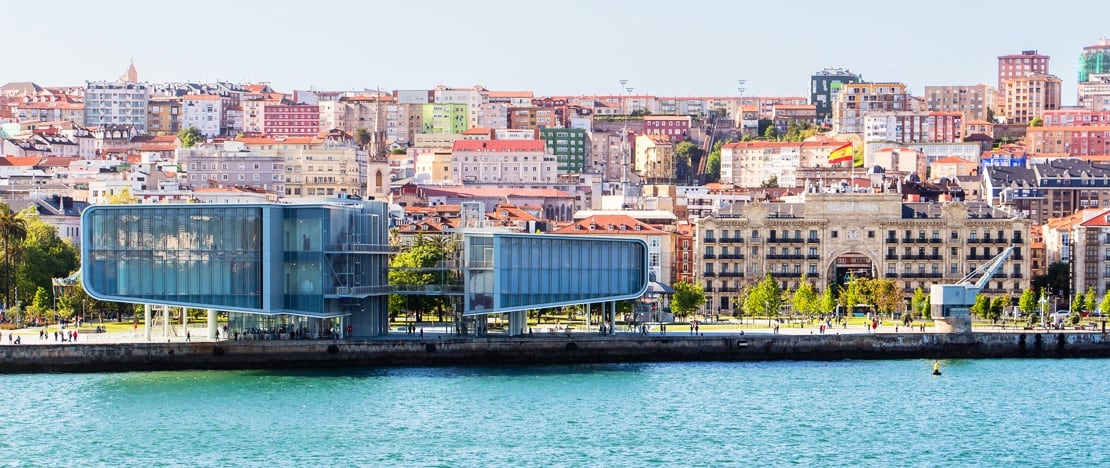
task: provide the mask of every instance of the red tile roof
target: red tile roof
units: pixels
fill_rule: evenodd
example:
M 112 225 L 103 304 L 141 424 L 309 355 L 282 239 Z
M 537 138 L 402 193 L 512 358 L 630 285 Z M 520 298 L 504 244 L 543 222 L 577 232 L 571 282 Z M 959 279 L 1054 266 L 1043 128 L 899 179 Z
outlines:
M 19 166 L 32 167 L 38 164 L 44 158 L 36 156 L 7 156 L 3 157 L 0 157 L 0 166 Z
M 570 225 L 565 226 L 551 232 L 555 234 L 610 235 L 614 234 L 637 235 L 642 235 L 646 234 L 655 235 L 667 234 L 666 232 L 627 215 L 595 215 L 574 222 Z

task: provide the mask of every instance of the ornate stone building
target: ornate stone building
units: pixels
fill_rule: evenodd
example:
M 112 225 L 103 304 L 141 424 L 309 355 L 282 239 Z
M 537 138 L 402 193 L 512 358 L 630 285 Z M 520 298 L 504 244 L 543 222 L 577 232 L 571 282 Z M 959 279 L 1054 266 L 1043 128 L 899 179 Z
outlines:
M 843 284 L 848 275 L 894 279 L 908 299 L 917 287 L 927 290 L 931 284 L 956 282 L 1013 243 L 1017 248 L 983 291 L 988 294 L 1019 296 L 1030 284 L 1028 235 L 1031 221 L 1018 218 L 980 202 L 922 203 L 903 202 L 898 193 L 817 193 L 810 191 L 787 203 L 738 203 L 724 207 L 714 214 L 696 221 L 695 240 L 698 260 L 696 280 L 705 288 L 707 299 L 704 312 L 708 314 L 730 314 L 742 301 L 741 291 L 746 285 L 759 281 L 768 272 L 787 288 L 796 289 L 803 275 L 821 291 L 830 286 Z

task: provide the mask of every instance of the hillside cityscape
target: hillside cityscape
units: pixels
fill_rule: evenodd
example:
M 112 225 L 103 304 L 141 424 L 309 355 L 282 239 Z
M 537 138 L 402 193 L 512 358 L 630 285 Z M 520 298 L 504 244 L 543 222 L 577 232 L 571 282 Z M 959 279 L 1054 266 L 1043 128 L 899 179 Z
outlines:
M 1013 300 L 1030 290 L 1046 290 L 1063 309 L 1078 292 L 1110 292 L 1110 40 L 1102 39 L 1076 52 L 1080 64 L 1075 101 L 1062 95 L 1063 78 L 1052 74 L 1049 57 L 1032 50 L 1001 51 L 997 74 L 978 83 L 909 84 L 881 80 L 849 67 L 826 67 L 811 74 L 809 87 L 792 96 L 761 96 L 737 78 L 735 96 L 674 96 L 637 94 L 634 81 L 613 78 L 614 95 L 541 95 L 525 90 L 492 90 L 480 85 L 440 85 L 431 89 L 279 90 L 264 82 L 143 82 L 139 64 L 129 63 L 117 79 L 65 84 L 13 82 L 0 86 L 0 196 L 13 213 L 32 212 L 75 246 L 82 242 L 80 214 L 96 204 L 247 203 L 330 197 L 388 200 L 390 224 L 400 244 L 462 228 L 464 201 L 482 204 L 481 225 L 515 232 L 640 238 L 648 244 L 650 275 L 661 284 L 699 284 L 708 299 L 699 313 L 708 316 L 730 315 L 741 307 L 744 288 L 769 276 L 791 291 L 811 281 L 820 292 L 858 276 L 891 279 L 908 307 L 916 290 L 960 279 L 1013 244 L 1016 249 L 982 292 Z M 36 301 L 35 283 L 5 269 L 5 305 Z

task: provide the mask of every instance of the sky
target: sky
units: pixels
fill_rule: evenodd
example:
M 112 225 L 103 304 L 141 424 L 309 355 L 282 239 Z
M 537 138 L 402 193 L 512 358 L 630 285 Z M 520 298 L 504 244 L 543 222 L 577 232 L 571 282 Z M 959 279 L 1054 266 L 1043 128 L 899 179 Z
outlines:
M 428 89 L 440 84 L 457 87 L 480 84 L 491 90 L 530 90 L 539 95 L 619 94 L 623 79 L 634 93 L 667 96 L 735 96 L 742 78 L 746 96 L 808 96 L 809 76 L 826 67 L 848 68 L 868 81 L 904 82 L 918 96 L 926 85 L 997 84 L 997 56 L 1033 49 L 1052 57 L 1049 71 L 1064 80 L 1063 105 L 1074 105 L 1078 57 L 1082 48 L 1110 35 L 1110 3 L 1098 0 L 1014 1 L 845 1 L 567 0 L 543 2 L 525 0 L 387 1 L 227 1 L 191 0 L 187 2 L 100 0 L 95 2 L 45 0 L 33 2 L 5 2 L 0 8 L 0 33 L 8 39 L 0 82 L 31 81 L 44 86 L 82 85 L 86 80 L 115 80 L 133 59 L 142 82 L 199 81 L 269 82 L 276 90 Z

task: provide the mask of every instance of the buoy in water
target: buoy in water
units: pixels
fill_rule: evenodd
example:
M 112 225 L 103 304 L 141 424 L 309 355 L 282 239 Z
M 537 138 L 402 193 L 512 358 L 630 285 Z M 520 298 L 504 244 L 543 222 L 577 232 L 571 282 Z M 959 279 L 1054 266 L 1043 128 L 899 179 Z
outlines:
M 931 375 L 938 376 L 942 375 L 940 370 L 939 367 L 939 362 L 935 362 L 933 370 Z

